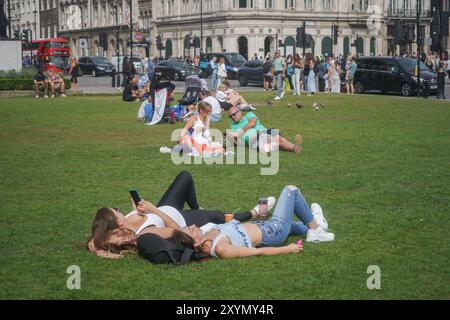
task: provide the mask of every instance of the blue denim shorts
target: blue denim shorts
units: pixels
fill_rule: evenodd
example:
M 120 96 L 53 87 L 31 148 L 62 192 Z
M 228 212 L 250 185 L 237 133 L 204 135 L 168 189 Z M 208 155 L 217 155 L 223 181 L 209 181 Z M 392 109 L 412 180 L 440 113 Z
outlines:
M 272 217 L 272 219 L 268 221 L 257 221 L 256 223 L 261 230 L 262 234 L 262 246 L 275 246 L 275 247 L 283 245 L 289 235 L 290 231 L 290 223 L 286 220 L 279 217 Z

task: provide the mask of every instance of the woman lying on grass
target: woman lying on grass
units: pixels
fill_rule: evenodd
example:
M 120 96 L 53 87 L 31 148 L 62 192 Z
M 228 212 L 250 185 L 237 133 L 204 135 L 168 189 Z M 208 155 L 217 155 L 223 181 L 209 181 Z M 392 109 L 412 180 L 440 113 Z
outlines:
M 200 228 L 193 225 L 174 231 L 171 240 L 215 257 L 228 258 L 243 257 L 261 255 L 274 255 L 300 252 L 303 248 L 301 243 L 282 246 L 290 235 L 307 235 L 306 241 L 315 242 L 330 241 L 334 240 L 334 234 L 327 232 L 328 224 L 324 217 L 321 207 L 317 204 L 313 204 L 311 210 L 297 187 L 288 186 L 283 189 L 271 220 L 240 224 L 237 220 L 221 225 L 210 223 Z M 150 209 L 149 203 L 141 201 L 138 206 L 139 210 L 146 211 Z M 160 216 L 169 225 L 174 223 L 168 216 Z M 295 214 L 302 222 L 292 220 Z
M 136 209 L 132 200 L 133 206 L 135 210 L 124 216 L 118 208 L 102 208 L 98 210 L 92 225 L 92 234 L 87 244 L 87 248 L 99 256 L 107 258 L 120 258 L 124 252 L 135 251 L 137 236 L 147 233 L 155 233 L 164 238 L 170 238 L 175 230 L 194 224 L 200 226 L 210 223 L 220 224 L 225 222 L 224 212 L 219 211 L 203 210 L 199 208 L 196 196 L 194 183 L 190 173 L 183 170 L 175 179 L 156 207 L 147 201 L 145 207 Z M 257 207 L 248 212 L 236 213 L 234 218 L 242 222 L 258 216 L 259 211 Z M 269 211 L 275 202 L 273 196 L 269 202 Z M 192 210 L 183 210 L 185 202 Z M 169 219 L 171 225 L 164 223 Z

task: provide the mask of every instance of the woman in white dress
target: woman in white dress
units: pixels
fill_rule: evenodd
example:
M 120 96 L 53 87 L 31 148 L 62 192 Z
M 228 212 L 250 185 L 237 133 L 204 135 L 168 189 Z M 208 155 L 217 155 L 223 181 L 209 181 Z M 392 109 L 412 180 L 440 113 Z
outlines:
M 218 66 L 217 74 L 218 80 L 217 86 L 218 88 L 227 77 L 225 62 L 224 58 L 220 58 Z
M 192 116 L 186 124 L 180 135 L 180 144 L 188 147 L 191 151 L 191 155 L 196 156 L 213 155 L 222 154 L 224 150 L 221 144 L 212 141 L 210 133 L 210 120 L 209 116 L 212 112 L 212 108 L 210 104 L 206 102 L 200 102 L 197 107 L 198 111 L 198 115 Z

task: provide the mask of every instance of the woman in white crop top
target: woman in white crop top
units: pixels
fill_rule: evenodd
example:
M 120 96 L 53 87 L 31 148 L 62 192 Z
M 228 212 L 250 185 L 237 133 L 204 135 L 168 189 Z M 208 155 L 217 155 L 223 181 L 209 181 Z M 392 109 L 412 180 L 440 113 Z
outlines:
M 300 252 L 304 249 L 301 241 L 288 245 L 283 245 L 290 235 L 306 235 L 306 242 L 334 241 L 334 234 L 328 231 L 328 223 L 324 217 L 321 207 L 317 204 L 312 204 L 311 209 L 298 188 L 294 186 L 287 186 L 282 191 L 272 217 L 269 221 L 257 221 L 253 223 L 240 223 L 234 220 L 228 223 L 220 225 L 208 224 L 201 228 L 192 225 L 175 231 L 172 237 L 173 241 L 215 257 L 227 258 L 243 257 L 261 255 L 274 255 Z M 294 220 L 295 215 L 300 221 Z
M 117 257 L 109 253 L 113 249 L 120 252 L 122 247 L 121 243 L 125 243 L 127 248 L 135 246 L 137 237 L 145 233 L 154 233 L 166 238 L 171 237 L 174 230 L 194 224 L 200 226 L 202 226 L 210 222 L 218 224 L 225 222 L 225 216 L 223 212 L 215 210 L 206 210 L 200 209 L 196 196 L 194 182 L 190 173 L 183 170 L 175 179 L 164 195 L 156 206 L 148 202 L 144 202 L 146 207 L 135 207 L 132 200 L 132 204 L 135 210 L 124 216 L 118 208 L 102 208 L 98 210 L 96 215 L 92 224 L 92 234 L 87 244 L 89 250 L 96 253 L 100 256 L 109 257 Z M 256 210 L 246 212 L 236 213 L 234 218 L 241 221 L 248 220 L 257 215 Z M 185 203 L 192 209 L 184 210 Z M 163 215 L 166 220 L 160 217 Z

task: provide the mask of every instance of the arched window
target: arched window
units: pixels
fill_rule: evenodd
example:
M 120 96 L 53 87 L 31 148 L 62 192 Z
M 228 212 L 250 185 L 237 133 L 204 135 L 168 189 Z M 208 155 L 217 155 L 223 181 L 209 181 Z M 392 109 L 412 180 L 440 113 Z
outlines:
M 343 43 L 343 52 L 344 56 L 347 56 L 350 52 L 350 41 L 349 37 L 345 37 Z
M 211 53 L 212 51 L 212 39 L 208 37 L 206 40 L 206 53 Z
M 224 51 L 223 42 L 223 38 L 224 37 L 220 36 L 217 39 L 217 48 L 216 52 L 222 52 Z
M 358 37 L 357 40 L 356 47 L 357 55 L 364 55 L 364 39 L 362 37 Z
M 322 41 L 322 55 L 326 56 L 331 54 L 332 52 L 332 39 L 329 37 L 324 37 Z
M 166 39 L 165 50 L 165 56 L 167 59 L 172 57 L 173 54 L 172 41 L 168 39 L 167 41 Z
M 248 59 L 248 41 L 246 37 L 244 36 L 242 36 L 238 38 L 238 48 L 239 53 L 247 59 Z
M 371 56 L 375 56 L 376 54 L 376 40 L 373 36 L 370 40 L 370 54 Z
M 293 55 L 295 52 L 295 39 L 292 37 L 287 37 L 284 42 L 285 46 L 284 48 L 285 50 L 284 55 L 286 58 L 289 54 Z
M 268 53 L 273 53 L 275 50 L 275 42 L 273 37 L 269 36 L 265 38 L 264 45 L 264 56 L 267 56 Z

